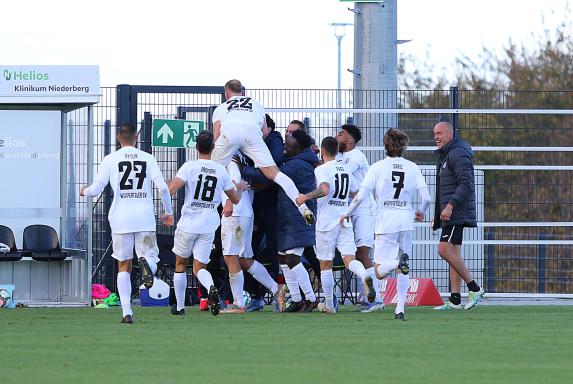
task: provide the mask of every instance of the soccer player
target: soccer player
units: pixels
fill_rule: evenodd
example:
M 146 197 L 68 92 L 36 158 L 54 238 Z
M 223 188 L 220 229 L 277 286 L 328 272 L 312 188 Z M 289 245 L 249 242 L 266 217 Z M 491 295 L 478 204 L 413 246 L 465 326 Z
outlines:
M 354 236 L 351 223 L 348 219 L 341 226 L 338 221 L 348 207 L 350 194 L 357 191 L 357 184 L 352 184 L 350 173 L 343 164 L 335 161 L 335 157 L 338 152 L 338 141 L 333 137 L 327 137 L 322 140 L 320 152 L 324 163 L 314 170 L 318 188 L 311 192 L 304 195 L 300 195 L 297 202 L 302 204 L 310 199 L 317 198 L 316 249 L 317 256 L 320 261 L 322 287 L 325 297 L 325 302 L 318 304 L 318 308 L 322 313 L 331 314 L 336 314 L 335 305 L 333 301 L 334 287 L 334 280 L 332 268 L 336 248 L 338 249 L 346 267 L 362 279 L 367 288 L 369 301 L 373 302 L 376 296 L 373 285 L 373 279 L 367 273 L 362 263 L 355 259 L 356 247 L 354 243 Z
M 217 209 L 221 202 L 221 196 L 223 191 L 232 203 L 236 204 L 240 201 L 242 193 L 249 185 L 243 182 L 234 183 L 224 167 L 210 158 L 214 147 L 214 138 L 212 132 L 202 131 L 196 138 L 196 146 L 199 156 L 198 160 L 186 162 L 179 170 L 175 178 L 170 182 L 169 191 L 172 195 L 181 188 L 185 186 L 185 200 L 175 234 L 173 251 L 176 256 L 176 263 L 174 277 L 174 288 L 177 303 L 171 307 L 172 315 L 184 315 L 185 290 L 187 285 L 187 260 L 193 253 L 193 272 L 203 286 L 209 290 L 208 296 L 210 312 L 216 316 L 220 311 L 218 290 L 214 285 L 211 274 L 207 271 L 206 266 L 209 262 L 215 232 L 221 223 Z
M 109 182 L 115 195 L 108 216 L 112 233 L 113 257 L 118 260 L 117 285 L 123 313 L 121 323 L 133 323 L 133 313 L 131 307 L 131 272 L 134 246 L 142 271 L 143 283 L 147 288 L 151 288 L 157 267 L 159 250 L 156 239 L 156 225 L 151 180 L 160 192 L 165 214 L 162 219 L 166 225 L 173 225 L 173 212 L 169 190 L 156 161 L 152 155 L 135 148 L 137 141 L 137 129 L 130 123 L 123 123 L 117 132 L 117 139 L 121 145 L 120 149 L 104 158 L 92 185 L 80 187 L 80 196 L 98 196 Z
M 375 302 L 371 303 L 364 300 L 364 286 L 360 279 L 358 285 L 363 297 L 359 310 L 366 313 L 382 310 L 384 308 L 383 299 L 380 294 L 380 283 L 375 277 L 375 273 L 370 256 L 370 250 L 374 244 L 374 230 L 376 219 L 376 207 L 373 196 L 371 195 L 365 197 L 353 212 L 351 219 L 353 225 L 354 237 L 357 249 L 356 259 L 362 263 L 370 276 L 372 277 L 376 294 Z M 336 160 L 342 163 L 350 171 L 353 181 L 359 186 L 362 182 L 365 175 L 369 168 L 368 160 L 362 151 L 356 147 L 357 143 L 361 140 L 361 132 L 359 128 L 351 124 L 345 124 L 341 128 L 336 137 L 338 141 L 340 153 L 337 155 Z
M 295 200 L 299 193 L 298 189 L 291 179 L 279 170 L 263 140 L 261 130 L 265 123 L 265 114 L 264 109 L 258 101 L 243 95 L 243 87 L 239 80 L 230 80 L 224 85 L 226 101 L 216 108 L 213 114 L 215 143 L 215 149 L 211 158 L 225 166 L 230 162 L 239 149 L 248 157 L 254 161 L 256 167 L 260 168 L 265 177 L 279 185 L 285 192 L 292 202 L 296 204 Z M 297 206 L 300 213 L 309 225 L 315 222 L 314 214 L 305 204 Z
M 232 202 L 223 195 L 223 216 L 221 220 L 221 239 L 224 257 L 229 273 L 229 280 L 234 302 L 222 311 L 222 313 L 243 313 L 247 310 L 243 305 L 243 295 L 244 277 L 243 270 L 252 275 L 257 281 L 268 289 L 273 295 L 277 296 L 279 287 L 262 264 L 253 259 L 254 255 L 251 245 L 254 219 L 253 214 L 253 191 L 248 191 L 242 195 L 238 204 L 233 206 Z M 245 162 L 244 157 L 240 153 L 227 165 L 227 169 L 233 181 L 237 183 L 241 181 L 241 173 L 237 162 Z
M 342 217 L 341 222 L 347 219 L 361 202 L 373 193 L 378 209 L 376 220 L 376 242 L 374 250 L 374 257 L 376 276 L 381 280 L 396 269 L 402 271 L 397 277 L 397 305 L 395 311 L 395 319 L 405 320 L 404 311 L 408 287 L 409 257 L 412 247 L 413 224 L 414 218 L 419 221 L 423 220 L 424 214 L 430 203 L 430 197 L 426 183 L 420 170 L 416 164 L 402 157 L 408 143 L 408 135 L 396 129 L 389 129 L 384 137 L 384 145 L 387 155 L 385 159 L 377 162 L 370 167 L 365 176 L 358 193 Z M 421 207 L 414 213 L 411 203 L 412 199 L 419 193 L 422 199 Z

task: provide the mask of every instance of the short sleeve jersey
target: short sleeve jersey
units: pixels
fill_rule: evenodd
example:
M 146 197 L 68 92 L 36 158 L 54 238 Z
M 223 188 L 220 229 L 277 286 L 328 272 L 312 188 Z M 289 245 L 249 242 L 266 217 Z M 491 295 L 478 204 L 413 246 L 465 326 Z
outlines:
M 349 194 L 356 191 L 357 185 L 353 183 L 350 173 L 342 163 L 334 161 L 329 161 L 315 168 L 315 176 L 318 187 L 323 183 L 327 183 L 329 187 L 329 195 L 317 199 L 317 216 L 316 231 L 329 231 L 335 229 L 339 224 L 339 219 L 345 212 L 349 204 Z
M 108 215 L 112 233 L 118 234 L 139 232 L 156 230 L 156 224 L 152 188 L 152 181 L 163 177 L 156 161 L 153 156 L 134 147 L 128 146 L 120 149 L 104 158 L 94 180 L 105 184 L 110 183 L 114 196 Z
M 361 187 L 372 191 L 378 207 L 376 223 L 376 234 L 394 233 L 414 229 L 414 211 L 411 203 L 418 190 L 428 187 L 418 166 L 414 163 L 400 157 L 388 157 L 372 165 L 365 176 Z
M 257 101 L 250 97 L 242 96 L 234 96 L 217 107 L 213 114 L 213 122 L 220 121 L 222 129 L 226 127 L 235 125 L 240 126 L 252 126 L 261 129 L 265 120 L 265 112 L 263 106 Z
M 233 206 L 233 211 L 232 216 L 253 217 L 253 206 L 254 192 L 251 190 L 247 190 L 243 192 L 239 203 Z M 226 168 L 230 175 L 232 180 L 238 184 L 241 180 L 241 175 L 240 170 L 237 164 L 233 161 L 231 161 Z M 228 198 L 226 194 L 222 192 L 222 201 L 223 205 L 227 203 Z M 239 151 L 238 155 L 240 160 L 245 164 L 243 155 L 242 157 Z
M 365 175 L 369 168 L 369 163 L 364 153 L 357 148 L 354 148 L 353 150 L 337 154 L 336 159 L 344 165 L 351 174 L 354 183 L 360 185 L 364 179 Z M 353 213 L 354 216 L 371 215 L 376 215 L 376 204 L 372 195 L 370 195 L 368 199 L 361 202 L 356 208 Z
M 195 234 L 199 234 L 215 232 L 220 224 L 220 219 L 217 209 L 221 202 L 221 195 L 223 191 L 233 189 L 234 187 L 230 176 L 223 166 L 211 160 L 198 159 L 200 160 L 186 162 L 179 170 L 176 177 L 185 182 L 185 199 L 180 218 L 177 227 L 185 232 Z

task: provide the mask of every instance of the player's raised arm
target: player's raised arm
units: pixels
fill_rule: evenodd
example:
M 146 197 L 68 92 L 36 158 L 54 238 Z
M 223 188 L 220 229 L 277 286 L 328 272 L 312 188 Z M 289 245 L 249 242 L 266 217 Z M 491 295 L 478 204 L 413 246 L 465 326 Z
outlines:
M 90 186 L 82 185 L 80 188 L 80 196 L 86 196 L 93 197 L 99 195 L 107 185 L 110 179 L 109 162 L 104 158 L 96 176 L 93 182 Z

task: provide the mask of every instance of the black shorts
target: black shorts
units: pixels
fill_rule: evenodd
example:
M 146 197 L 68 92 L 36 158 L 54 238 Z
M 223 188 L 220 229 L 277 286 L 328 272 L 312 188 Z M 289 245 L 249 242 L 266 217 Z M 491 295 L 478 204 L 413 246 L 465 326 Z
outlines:
M 461 245 L 463 238 L 463 233 L 464 225 L 452 225 L 443 227 L 440 236 L 440 242 L 447 242 L 456 245 Z

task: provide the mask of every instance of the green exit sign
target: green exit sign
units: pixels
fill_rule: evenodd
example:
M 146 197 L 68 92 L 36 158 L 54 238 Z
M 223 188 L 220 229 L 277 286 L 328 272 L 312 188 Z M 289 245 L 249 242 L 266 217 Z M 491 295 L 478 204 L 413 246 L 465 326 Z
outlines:
M 152 145 L 156 147 L 165 147 L 184 148 L 195 147 L 196 142 L 195 138 L 201 131 L 205 130 L 205 122 L 201 121 L 179 120 L 175 119 L 171 120 L 165 119 L 154 119 L 152 127 Z

